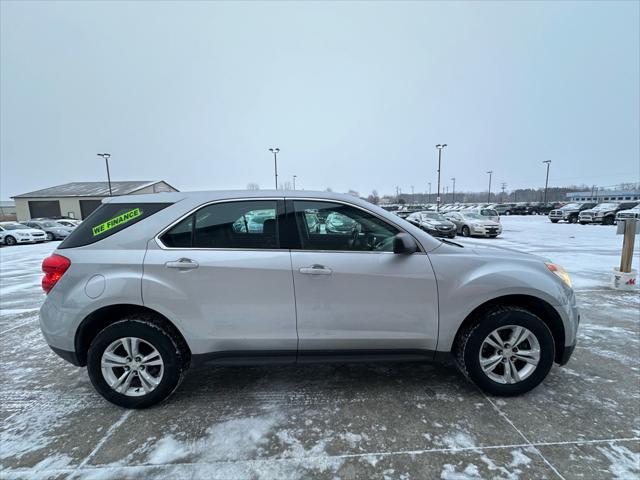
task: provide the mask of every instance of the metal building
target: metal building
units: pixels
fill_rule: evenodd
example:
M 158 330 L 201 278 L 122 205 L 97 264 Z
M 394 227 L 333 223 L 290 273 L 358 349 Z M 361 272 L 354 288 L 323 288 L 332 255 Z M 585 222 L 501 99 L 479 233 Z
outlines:
M 24 221 L 34 218 L 45 217 L 49 218 L 60 217 L 67 217 L 79 219 L 84 219 L 100 205 L 102 199 L 109 197 L 109 186 L 107 182 L 73 182 L 62 185 L 47 188 L 14 196 L 18 221 Z M 122 195 L 167 192 L 174 192 L 178 190 L 164 181 L 116 181 L 111 183 L 112 196 Z

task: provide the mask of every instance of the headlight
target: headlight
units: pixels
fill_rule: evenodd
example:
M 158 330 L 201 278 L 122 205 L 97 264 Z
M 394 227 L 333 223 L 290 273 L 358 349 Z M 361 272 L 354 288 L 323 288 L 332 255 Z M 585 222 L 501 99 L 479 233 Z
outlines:
M 568 274 L 565 269 L 561 266 L 550 262 L 545 262 L 545 264 L 550 271 L 559 278 L 563 281 L 572 289 L 572 285 L 571 280 Z
M 27 233 L 23 233 L 19 232 L 15 234 L 20 237 L 27 237 L 31 235 Z

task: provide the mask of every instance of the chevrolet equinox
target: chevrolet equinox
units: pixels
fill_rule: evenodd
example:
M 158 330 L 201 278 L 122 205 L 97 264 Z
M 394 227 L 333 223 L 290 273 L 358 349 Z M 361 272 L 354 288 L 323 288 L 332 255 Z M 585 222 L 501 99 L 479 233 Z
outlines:
M 40 325 L 46 341 L 58 355 L 77 366 L 86 366 L 95 389 L 110 402 L 127 408 L 144 408 L 164 400 L 176 389 L 189 366 L 202 362 L 225 364 L 265 362 L 290 363 L 366 360 L 443 361 L 451 357 L 470 380 L 489 394 L 509 396 L 530 391 L 544 379 L 554 363 L 565 364 L 574 350 L 579 317 L 570 280 L 563 267 L 536 256 L 494 247 L 468 247 L 436 239 L 401 218 L 355 197 L 324 192 L 278 191 L 233 191 L 223 192 L 165 193 L 108 198 L 44 260 L 42 287 L 48 294 L 40 312 Z

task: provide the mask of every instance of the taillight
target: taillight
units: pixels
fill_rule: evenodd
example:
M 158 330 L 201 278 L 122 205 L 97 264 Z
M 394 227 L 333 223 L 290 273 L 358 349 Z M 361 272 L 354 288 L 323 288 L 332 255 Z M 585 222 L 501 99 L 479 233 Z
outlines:
M 42 289 L 48 294 L 49 292 L 63 275 L 71 264 L 70 260 L 63 256 L 57 254 L 53 254 L 43 260 L 42 267 L 42 271 L 46 274 L 42 280 Z

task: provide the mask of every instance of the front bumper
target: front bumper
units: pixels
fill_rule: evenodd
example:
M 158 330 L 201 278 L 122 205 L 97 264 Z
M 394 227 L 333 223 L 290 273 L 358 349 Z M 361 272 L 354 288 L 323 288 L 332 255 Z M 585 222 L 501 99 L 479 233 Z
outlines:
M 575 349 L 576 345 L 577 344 L 572 344 L 574 345 L 566 346 L 565 345 L 564 350 L 561 356 L 558 360 L 558 365 L 563 365 L 567 364 L 571 357 Z
M 484 236 L 499 235 L 503 232 L 501 228 L 481 227 L 471 227 L 471 234 L 474 235 Z

